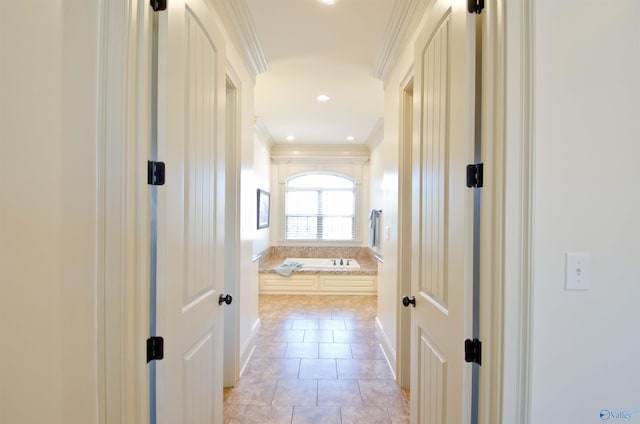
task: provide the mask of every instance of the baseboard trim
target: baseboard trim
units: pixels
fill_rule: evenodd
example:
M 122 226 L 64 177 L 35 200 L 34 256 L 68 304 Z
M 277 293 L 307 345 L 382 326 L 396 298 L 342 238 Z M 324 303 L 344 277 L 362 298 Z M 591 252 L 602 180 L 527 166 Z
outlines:
M 397 371 L 396 367 L 397 361 L 396 351 L 393 346 L 386 333 L 383 326 L 378 317 L 375 317 L 375 324 L 382 337 L 382 341 L 379 345 L 381 349 L 389 367 L 393 375 L 395 381 L 397 378 Z
M 241 349 L 240 354 L 240 369 L 239 376 L 241 377 L 255 350 L 256 338 L 261 326 L 261 322 L 259 317 L 255 322 L 252 328 L 251 334 L 248 339 L 244 345 Z

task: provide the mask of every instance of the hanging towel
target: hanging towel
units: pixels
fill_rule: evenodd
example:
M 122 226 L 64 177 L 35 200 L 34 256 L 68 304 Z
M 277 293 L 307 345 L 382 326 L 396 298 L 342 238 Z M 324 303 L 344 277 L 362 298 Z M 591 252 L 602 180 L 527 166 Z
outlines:
M 285 262 L 278 266 L 274 267 L 274 272 L 275 271 L 279 274 L 286 277 L 290 276 L 294 270 L 300 268 L 303 264 L 300 262 L 294 261 L 290 261 L 292 262 Z
M 381 210 L 372 209 L 369 218 L 370 222 L 369 235 L 369 247 L 375 247 L 379 246 L 380 228 L 380 218 Z

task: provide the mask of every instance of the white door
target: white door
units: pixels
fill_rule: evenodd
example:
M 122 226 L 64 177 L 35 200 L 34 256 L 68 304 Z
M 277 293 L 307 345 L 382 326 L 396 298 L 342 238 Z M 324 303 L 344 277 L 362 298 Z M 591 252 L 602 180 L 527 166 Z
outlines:
M 464 361 L 464 339 L 471 336 L 472 264 L 472 234 L 473 192 L 466 187 L 466 164 L 473 162 L 474 106 L 474 55 L 475 17 L 465 10 L 466 3 L 436 0 L 428 13 L 428 21 L 415 46 L 414 109 L 414 123 L 412 171 L 412 293 L 416 302 L 412 309 L 411 340 L 411 422 L 437 424 L 470 422 L 471 366 Z
M 170 0 L 168 10 L 160 13 L 158 52 L 158 158 L 166 163 L 166 183 L 158 192 L 158 335 L 163 336 L 165 343 L 164 359 L 157 362 L 157 422 L 163 424 L 222 423 L 222 307 L 217 302 L 224 285 L 224 126 L 225 68 L 224 40 L 216 28 L 208 6 L 201 0 Z

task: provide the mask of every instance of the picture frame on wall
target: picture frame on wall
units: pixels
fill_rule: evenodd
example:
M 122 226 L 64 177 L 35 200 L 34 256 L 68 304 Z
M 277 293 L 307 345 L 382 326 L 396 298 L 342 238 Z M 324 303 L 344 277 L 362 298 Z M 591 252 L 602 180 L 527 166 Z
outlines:
M 261 229 L 269 227 L 270 207 L 270 194 L 266 191 L 259 189 L 257 191 L 257 229 Z

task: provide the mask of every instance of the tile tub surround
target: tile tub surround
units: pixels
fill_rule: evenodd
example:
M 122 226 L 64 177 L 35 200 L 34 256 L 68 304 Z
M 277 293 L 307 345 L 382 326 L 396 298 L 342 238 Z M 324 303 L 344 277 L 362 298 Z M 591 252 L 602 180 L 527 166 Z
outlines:
M 294 270 L 294 273 L 307 274 L 330 274 L 353 275 L 377 275 L 377 262 L 369 248 L 357 247 L 301 247 L 280 246 L 276 247 L 272 247 L 263 252 L 259 268 L 259 273 L 276 273 L 273 268 L 283 263 L 288 258 L 355 258 L 360 265 L 360 269 L 321 269 L 311 268 Z
M 226 389 L 224 407 L 225 423 L 275 422 L 280 423 L 334 423 L 338 424 L 357 423 L 409 423 L 409 402 L 396 383 L 379 346 L 379 336 L 374 323 L 377 305 L 377 296 L 322 296 L 260 295 L 259 313 L 262 324 L 257 337 L 256 348 L 239 381 L 234 388 Z

